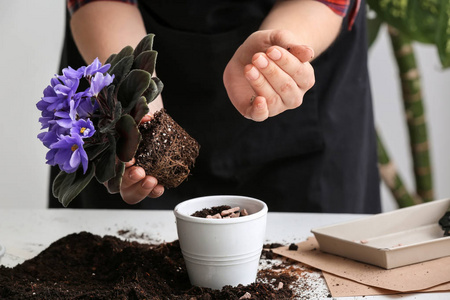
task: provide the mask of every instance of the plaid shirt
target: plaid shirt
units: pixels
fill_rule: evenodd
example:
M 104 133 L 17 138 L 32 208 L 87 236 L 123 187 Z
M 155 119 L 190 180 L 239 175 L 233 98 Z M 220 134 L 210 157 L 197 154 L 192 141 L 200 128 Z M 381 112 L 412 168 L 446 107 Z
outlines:
M 344 17 L 347 13 L 349 6 L 351 0 L 316 0 L 326 5 L 333 11 L 337 14 Z M 104 0 L 67 0 L 67 4 L 70 14 L 72 14 L 78 9 L 82 6 L 90 2 L 95 1 L 106 1 Z M 350 28 L 353 23 L 354 18 L 359 8 L 360 0 L 357 1 L 356 9 L 352 10 L 351 15 Z M 117 1 L 127 3 L 134 5 L 137 5 L 137 0 L 106 0 L 109 1 Z

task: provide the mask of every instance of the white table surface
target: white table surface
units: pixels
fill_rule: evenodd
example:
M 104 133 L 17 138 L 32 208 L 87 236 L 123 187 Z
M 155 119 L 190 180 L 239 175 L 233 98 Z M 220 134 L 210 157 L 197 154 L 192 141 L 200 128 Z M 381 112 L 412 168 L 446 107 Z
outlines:
M 123 230 L 128 230 L 135 235 L 145 235 L 143 242 L 154 243 L 170 242 L 177 239 L 175 219 L 172 211 L 128 210 L 82 210 L 63 208 L 61 209 L 0 209 L 0 242 L 6 249 L 5 256 L 1 258 L 0 264 L 8 267 L 12 267 L 35 256 L 55 241 L 69 234 L 84 231 L 100 235 L 111 235 L 125 237 L 117 232 Z M 269 213 L 266 236 L 266 243 L 280 242 L 284 244 L 297 243 L 303 241 L 308 237 L 312 236 L 311 229 L 363 217 L 365 215 L 337 214 L 289 213 Z M 342 299 L 450 299 L 450 293 L 418 293 L 406 295 L 367 297 L 350 297 Z

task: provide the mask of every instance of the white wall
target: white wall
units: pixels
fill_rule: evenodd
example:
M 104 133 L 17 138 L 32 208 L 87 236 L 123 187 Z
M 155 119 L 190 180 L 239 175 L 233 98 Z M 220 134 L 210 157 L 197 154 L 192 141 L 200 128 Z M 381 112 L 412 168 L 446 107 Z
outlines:
M 46 206 L 48 168 L 45 164 L 45 149 L 36 137 L 39 132 L 40 126 L 37 120 L 40 115 L 35 105 L 40 99 L 43 89 L 48 85 L 51 78 L 56 72 L 62 45 L 64 10 L 64 1 L 43 1 L 22 0 L 18 1 L 0 1 L 0 36 L 1 40 L 0 53 L 0 102 L 2 106 L 0 110 L 0 138 L 1 142 L 0 153 L 2 168 L 0 175 L 0 207 L 9 207 L 20 208 L 24 207 L 37 208 L 42 208 Z
M 0 208 L 46 208 L 48 178 L 48 168 L 45 164 L 45 149 L 36 137 L 39 132 L 39 113 L 35 107 L 50 79 L 56 72 L 62 45 L 64 13 L 64 1 L 41 1 L 21 0 L 21 1 L 0 1 L 0 34 L 2 45 L 0 49 L 0 81 L 1 85 L 0 134 L 1 143 L 0 152 L 3 168 L 0 174 Z M 394 159 L 404 175 L 405 183 L 411 188 L 413 180 L 410 170 L 410 162 L 406 129 L 404 122 L 396 69 L 385 32 L 378 39 L 370 53 L 370 63 L 377 124 Z M 435 49 L 427 46 L 417 45 L 417 56 L 422 73 L 432 146 L 432 154 L 435 170 L 436 198 L 450 197 L 450 156 L 446 154 L 450 148 L 450 138 L 446 130 L 450 125 L 450 120 L 447 116 L 450 111 L 450 70 L 442 71 L 440 67 Z M 388 193 L 384 188 L 383 193 L 384 210 L 394 210 L 395 204 Z

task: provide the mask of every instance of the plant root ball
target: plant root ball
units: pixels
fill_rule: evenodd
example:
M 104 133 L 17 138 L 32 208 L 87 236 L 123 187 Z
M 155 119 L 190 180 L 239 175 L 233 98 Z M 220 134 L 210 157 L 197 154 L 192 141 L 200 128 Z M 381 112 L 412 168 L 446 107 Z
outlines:
M 187 178 L 191 171 L 199 154 L 200 146 L 197 141 L 190 136 L 179 124 L 174 121 L 166 111 L 163 109 L 155 113 L 151 121 L 140 124 L 139 129 L 142 135 L 142 140 L 135 155 L 136 165 L 141 167 L 145 170 L 146 174 L 155 177 L 161 185 L 167 188 L 173 188 L 178 186 Z

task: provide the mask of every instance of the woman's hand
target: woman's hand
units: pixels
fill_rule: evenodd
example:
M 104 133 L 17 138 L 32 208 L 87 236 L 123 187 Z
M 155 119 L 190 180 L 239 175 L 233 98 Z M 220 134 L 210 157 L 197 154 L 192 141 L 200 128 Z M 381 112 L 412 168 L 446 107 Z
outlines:
M 160 185 L 155 177 L 146 175 L 144 169 L 135 165 L 135 158 L 125 164 L 125 171 L 122 180 L 120 191 L 121 196 L 124 201 L 129 204 L 135 204 L 141 201 L 147 197 L 154 198 L 161 196 L 164 192 L 164 186 Z M 163 102 L 160 94 L 156 99 L 149 104 L 150 113 L 153 113 L 163 108 Z M 151 120 L 151 115 L 145 115 L 140 123 L 144 123 Z
M 287 110 L 299 107 L 302 103 L 304 94 L 314 85 L 315 80 L 313 68 L 309 62 L 314 56 L 314 51 L 310 47 L 297 44 L 294 36 L 291 32 L 283 30 L 266 30 L 256 32 L 250 36 L 239 48 L 228 64 L 224 72 L 224 83 L 231 101 L 238 111 L 245 117 L 257 121 L 262 121 L 268 118 L 279 114 Z
M 146 197 L 155 198 L 160 197 L 164 192 L 164 187 L 160 185 L 155 177 L 146 175 L 144 169 L 134 165 L 135 161 L 134 157 L 131 161 L 126 163 L 125 168 L 126 166 L 125 172 L 123 176 L 120 191 L 120 193 L 124 201 L 129 204 L 135 204 L 141 201 Z

